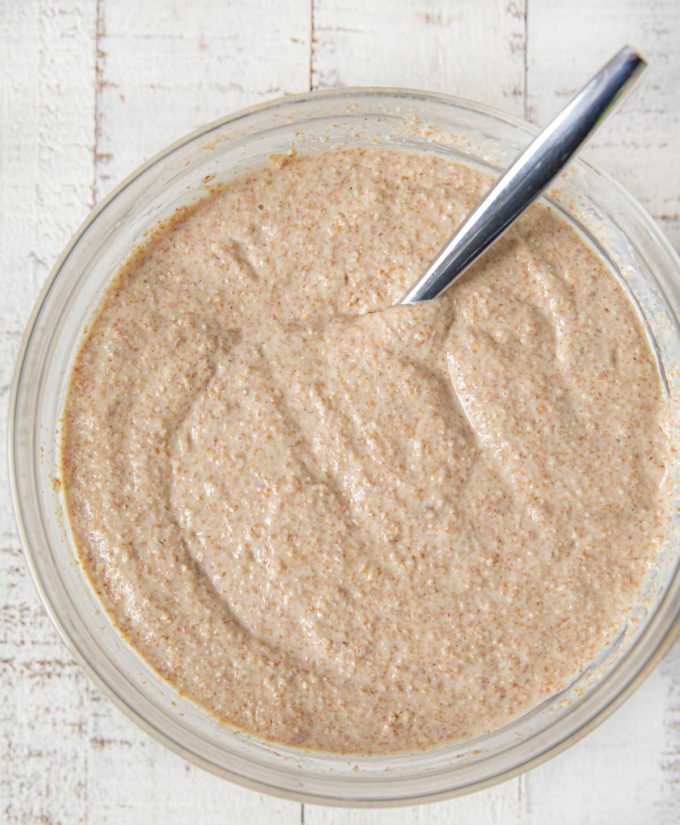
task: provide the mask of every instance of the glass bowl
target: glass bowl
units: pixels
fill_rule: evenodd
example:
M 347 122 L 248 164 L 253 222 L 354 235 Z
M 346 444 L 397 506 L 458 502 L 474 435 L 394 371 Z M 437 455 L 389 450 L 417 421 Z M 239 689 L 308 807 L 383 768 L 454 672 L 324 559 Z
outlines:
M 57 263 L 40 296 L 25 333 L 11 392 L 9 442 L 12 494 L 21 541 L 36 585 L 47 609 L 74 657 L 109 697 L 135 722 L 180 755 L 226 778 L 258 790 L 308 802 L 353 805 L 396 805 L 435 800 L 473 791 L 514 776 L 565 748 L 601 721 L 637 686 L 664 652 L 680 622 L 680 521 L 676 507 L 664 549 L 650 573 L 638 605 L 627 617 L 614 642 L 568 688 L 507 726 L 478 738 L 422 752 L 376 757 L 344 757 L 268 744 L 224 726 L 165 683 L 115 631 L 81 569 L 67 523 L 59 480 L 60 420 L 72 359 L 109 281 L 135 244 L 161 219 L 205 194 L 209 185 L 225 182 L 265 163 L 273 153 L 318 153 L 334 147 L 382 145 L 447 156 L 493 171 L 506 166 L 535 133 L 533 127 L 485 107 L 443 95 L 396 89 L 344 89 L 287 98 L 236 113 L 174 143 L 131 175 L 91 213 Z M 657 356 L 671 404 L 677 437 L 678 404 L 680 261 L 656 225 L 634 200 L 610 178 L 582 162 L 576 162 L 546 197 L 605 257 L 638 306 Z

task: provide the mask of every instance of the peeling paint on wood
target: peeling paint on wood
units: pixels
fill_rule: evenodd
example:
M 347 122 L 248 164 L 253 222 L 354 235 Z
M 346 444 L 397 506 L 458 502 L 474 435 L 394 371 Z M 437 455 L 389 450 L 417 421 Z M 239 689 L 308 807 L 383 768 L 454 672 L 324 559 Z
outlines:
M 284 95 L 309 90 L 309 0 L 283 0 L 273 5 L 265 0 L 253 0 L 247 3 L 215 1 L 162 3 L 151 2 L 136 4 L 101 1 L 97 44 L 98 64 L 97 91 L 98 113 L 96 194 L 99 199 L 138 164 L 183 134 L 240 108 Z
M 312 43 L 312 83 L 314 88 L 355 85 L 400 86 L 440 91 L 482 101 L 518 115 L 522 115 L 524 91 L 524 0 L 476 0 L 472 2 L 441 0 L 424 0 L 420 2 L 394 2 L 390 0 L 314 0 L 314 33 Z

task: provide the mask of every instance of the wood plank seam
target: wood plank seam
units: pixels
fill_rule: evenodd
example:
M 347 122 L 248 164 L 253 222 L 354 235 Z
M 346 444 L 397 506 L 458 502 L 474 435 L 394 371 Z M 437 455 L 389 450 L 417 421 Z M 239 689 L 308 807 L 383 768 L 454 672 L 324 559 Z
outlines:
M 104 69 L 103 64 L 103 54 L 101 50 L 101 39 L 103 35 L 103 19 L 102 0 L 95 0 L 94 62 L 95 71 L 94 84 L 94 117 L 92 142 L 93 148 L 93 172 L 91 205 L 93 209 L 98 200 L 98 185 L 99 143 L 101 132 L 101 86 Z

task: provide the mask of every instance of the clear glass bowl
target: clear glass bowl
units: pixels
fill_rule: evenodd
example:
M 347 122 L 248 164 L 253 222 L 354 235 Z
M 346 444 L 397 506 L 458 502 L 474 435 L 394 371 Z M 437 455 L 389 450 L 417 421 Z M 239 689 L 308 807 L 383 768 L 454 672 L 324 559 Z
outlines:
M 393 89 L 344 89 L 283 99 L 234 114 L 173 144 L 131 175 L 87 219 L 57 263 L 37 302 L 23 341 L 11 394 L 9 440 L 13 499 L 22 544 L 42 600 L 75 658 L 112 700 L 133 720 L 177 753 L 218 774 L 252 788 L 305 801 L 349 805 L 398 805 L 455 796 L 507 779 L 562 750 L 605 718 L 641 681 L 664 652 L 680 622 L 680 521 L 676 507 L 664 551 L 650 575 L 639 604 L 627 619 L 614 643 L 565 691 L 503 728 L 471 741 L 412 754 L 350 758 L 271 745 L 225 727 L 163 682 L 117 634 L 80 568 L 64 512 L 59 476 L 60 416 L 73 357 L 110 278 L 133 247 L 156 222 L 206 193 L 206 185 L 227 181 L 265 163 L 271 153 L 316 153 L 340 146 L 384 145 L 449 156 L 492 171 L 504 167 L 533 136 L 533 127 L 476 104 L 441 95 Z M 605 256 L 638 305 L 659 360 L 678 426 L 680 262 L 659 229 L 633 199 L 611 179 L 582 162 L 576 162 L 547 197 Z

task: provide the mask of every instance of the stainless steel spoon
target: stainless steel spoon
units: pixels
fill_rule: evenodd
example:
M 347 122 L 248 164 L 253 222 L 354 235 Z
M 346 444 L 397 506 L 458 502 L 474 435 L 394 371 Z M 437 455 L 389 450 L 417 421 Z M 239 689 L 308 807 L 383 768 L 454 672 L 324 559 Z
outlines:
M 459 227 L 418 282 L 402 298 L 399 304 L 413 304 L 434 299 L 448 288 L 459 275 L 499 237 L 546 188 L 613 108 L 614 104 L 639 75 L 646 65 L 644 59 L 627 45 L 617 53 L 583 88 L 517 159 L 482 199 Z

